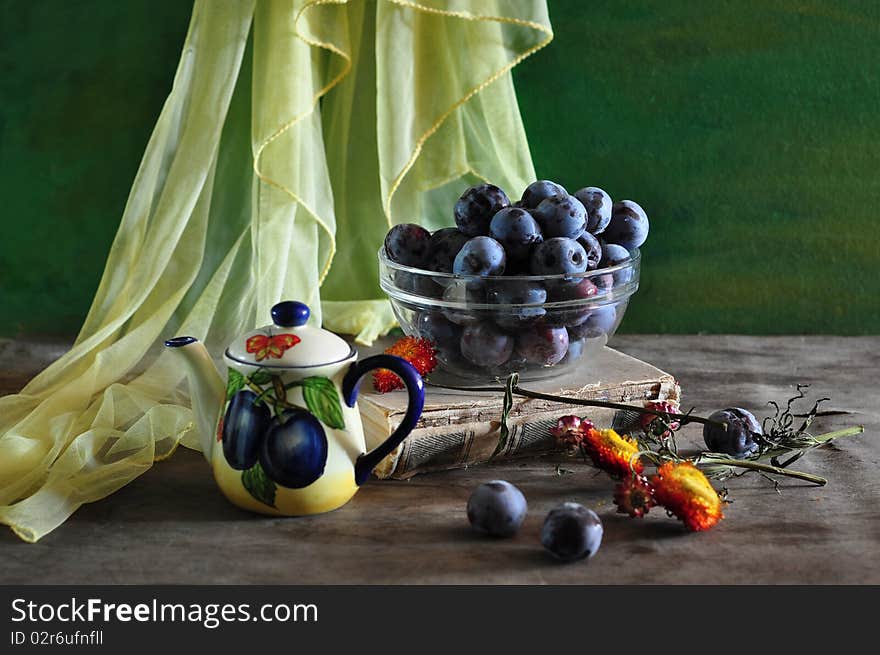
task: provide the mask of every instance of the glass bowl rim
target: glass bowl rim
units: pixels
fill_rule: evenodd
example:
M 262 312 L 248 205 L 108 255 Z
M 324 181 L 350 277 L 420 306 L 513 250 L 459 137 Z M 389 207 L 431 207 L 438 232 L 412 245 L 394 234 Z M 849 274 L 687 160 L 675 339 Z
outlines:
M 388 257 L 384 245 L 379 247 L 377 254 L 380 263 L 390 269 L 433 278 L 443 278 L 457 281 L 488 282 L 504 280 L 513 281 L 525 281 L 536 282 L 540 281 L 569 280 L 573 278 L 588 278 L 617 272 L 625 270 L 635 270 L 640 264 L 640 249 L 627 249 L 630 254 L 630 260 L 610 267 L 593 269 L 582 273 L 547 275 L 493 275 L 489 276 L 469 275 L 431 271 L 396 263 Z

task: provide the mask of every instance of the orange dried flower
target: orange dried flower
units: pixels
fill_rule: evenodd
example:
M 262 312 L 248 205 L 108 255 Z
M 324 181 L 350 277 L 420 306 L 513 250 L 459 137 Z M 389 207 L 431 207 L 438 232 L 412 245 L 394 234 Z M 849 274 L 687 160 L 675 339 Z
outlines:
M 420 375 L 424 377 L 436 368 L 437 362 L 433 345 L 428 339 L 407 336 L 400 339 L 384 351 L 387 354 L 395 355 L 404 359 L 414 366 Z M 396 389 L 402 389 L 404 385 L 398 376 L 388 369 L 377 369 L 373 374 L 374 388 L 382 394 Z
M 650 483 L 654 489 L 654 496 L 657 502 L 682 521 L 689 530 L 696 531 L 708 530 L 723 518 L 721 499 L 704 474 L 690 462 L 666 462 L 659 467 L 656 475 L 652 476 Z
M 641 518 L 649 512 L 650 508 L 656 505 L 653 488 L 645 477 L 641 475 L 627 475 L 617 486 L 614 493 L 614 500 L 618 513 L 628 514 L 630 517 Z
M 582 445 L 584 451 L 591 459 L 596 466 L 616 478 L 623 478 L 633 473 L 640 474 L 643 469 L 643 463 L 636 456 L 640 449 L 636 441 L 627 436 L 622 436 L 612 429 L 597 430 L 593 427 L 586 430 Z

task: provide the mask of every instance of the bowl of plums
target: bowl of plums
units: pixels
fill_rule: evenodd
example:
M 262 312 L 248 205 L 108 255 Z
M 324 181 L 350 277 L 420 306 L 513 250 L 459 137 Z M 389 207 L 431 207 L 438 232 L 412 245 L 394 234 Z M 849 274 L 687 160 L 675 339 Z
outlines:
M 586 365 L 616 330 L 639 283 L 640 258 L 639 247 L 647 240 L 649 224 L 646 212 L 630 199 L 614 202 L 601 187 L 585 187 L 572 194 L 555 182 L 540 179 L 526 187 L 520 200 L 512 202 L 502 189 L 489 183 L 467 188 L 453 208 L 455 225 L 431 232 L 416 224 L 397 224 L 389 231 L 378 253 L 381 287 L 388 296 L 400 326 L 407 335 L 427 339 L 433 344 L 440 369 L 454 380 L 470 383 L 492 381 L 516 371 L 525 380 L 559 375 L 574 366 Z

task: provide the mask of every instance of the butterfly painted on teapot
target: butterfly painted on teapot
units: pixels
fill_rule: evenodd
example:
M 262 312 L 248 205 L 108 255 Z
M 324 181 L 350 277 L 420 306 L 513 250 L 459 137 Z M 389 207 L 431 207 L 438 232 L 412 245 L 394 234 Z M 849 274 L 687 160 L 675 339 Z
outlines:
M 222 492 L 233 504 L 258 513 L 295 516 L 326 512 L 345 504 L 368 478 L 373 469 L 410 433 L 421 413 L 424 401 L 424 383 L 414 367 L 398 356 L 376 355 L 357 362 L 357 350 L 333 332 L 308 326 L 309 308 L 301 302 L 287 301 L 275 305 L 271 312 L 274 324 L 238 337 L 223 353 L 228 372 L 225 383 L 204 345 L 193 337 L 175 337 L 164 344 L 180 353 L 186 363 L 196 426 L 199 431 L 202 448 Z M 391 370 L 403 380 L 408 394 L 408 405 L 402 424 L 380 445 L 367 453 L 360 415 L 355 402 L 362 377 L 377 367 Z

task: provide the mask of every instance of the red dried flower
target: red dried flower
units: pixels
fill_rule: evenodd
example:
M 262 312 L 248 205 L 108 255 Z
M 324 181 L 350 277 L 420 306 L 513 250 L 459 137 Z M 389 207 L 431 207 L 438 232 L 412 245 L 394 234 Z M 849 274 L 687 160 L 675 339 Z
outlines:
M 671 434 L 667 426 L 673 430 L 677 430 L 680 425 L 678 421 L 670 421 L 665 423 L 657 418 L 660 418 L 655 414 L 643 413 L 640 419 L 640 426 L 645 433 L 653 435 L 662 439 L 670 438 Z M 646 403 L 646 409 L 654 409 L 665 412 L 672 413 L 677 413 L 677 407 L 668 401 L 653 401 Z
M 617 512 L 627 514 L 631 517 L 638 518 L 645 516 L 656 503 L 653 489 L 645 476 L 641 475 L 627 475 L 617 486 L 614 493 L 614 502 L 617 507 Z
M 558 445 L 565 448 L 570 451 L 575 450 L 582 444 L 586 436 L 586 431 L 590 429 L 595 429 L 593 423 L 587 419 L 582 419 L 573 415 L 568 415 L 559 418 L 555 426 L 550 429 L 550 433 L 556 440 Z
M 598 430 L 591 427 L 584 431 L 584 438 L 582 442 L 582 448 L 596 466 L 616 478 L 623 478 L 633 473 L 640 474 L 644 468 L 640 459 L 636 456 L 640 449 L 636 441 L 626 436 L 621 436 L 612 429 Z
M 654 496 L 657 502 L 682 521 L 689 530 L 696 531 L 707 530 L 723 518 L 722 501 L 703 473 L 690 462 L 666 462 L 659 467 L 656 475 L 652 476 L 650 483 L 654 489 Z
M 421 376 L 427 376 L 437 365 L 433 344 L 427 339 L 408 336 L 400 339 L 384 351 L 387 354 L 395 355 L 404 359 L 414 366 Z M 404 388 L 403 383 L 397 375 L 388 369 L 377 369 L 373 374 L 374 387 L 378 392 L 383 393 Z

